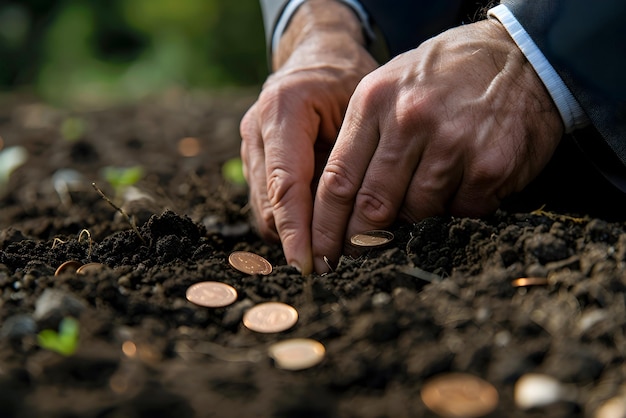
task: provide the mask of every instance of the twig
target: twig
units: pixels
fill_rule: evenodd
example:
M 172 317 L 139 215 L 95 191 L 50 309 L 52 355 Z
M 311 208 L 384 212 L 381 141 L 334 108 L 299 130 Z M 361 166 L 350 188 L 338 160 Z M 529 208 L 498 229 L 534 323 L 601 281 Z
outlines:
M 147 243 L 142 236 L 137 228 L 135 223 L 126 212 L 111 201 L 102 191 L 96 184 L 95 182 L 92 182 L 92 187 L 99 193 L 102 198 L 125 218 L 130 225 L 133 230 L 145 245 Z

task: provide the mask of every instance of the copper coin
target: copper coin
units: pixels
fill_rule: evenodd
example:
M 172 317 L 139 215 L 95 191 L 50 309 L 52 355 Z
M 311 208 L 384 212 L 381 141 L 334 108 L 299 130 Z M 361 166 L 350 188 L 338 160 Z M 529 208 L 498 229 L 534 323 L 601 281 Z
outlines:
M 79 267 L 76 271 L 77 274 L 88 274 L 97 272 L 107 268 L 107 266 L 101 263 L 93 262 L 92 263 L 88 263 L 83 265 Z
M 191 302 L 197 305 L 211 308 L 215 308 L 227 306 L 236 301 L 237 297 L 237 291 L 231 286 L 225 283 L 210 281 L 196 283 L 189 287 L 186 292 L 186 298 Z
M 75 273 L 82 265 L 83 264 L 79 262 L 74 260 L 70 260 L 61 264 L 56 270 L 54 274 L 54 276 L 58 276 L 63 273 L 68 272 L 73 272 Z
M 391 232 L 383 230 L 372 230 L 357 234 L 356 234 L 351 237 L 350 241 L 353 245 L 361 247 L 375 247 L 382 246 L 388 243 L 394 239 L 394 236 Z
M 323 360 L 325 353 L 325 348 L 320 342 L 310 339 L 289 339 L 271 345 L 268 350 L 268 354 L 274 360 L 276 367 L 287 370 L 303 370 L 314 366 L 318 364 Z
M 231 266 L 241 272 L 251 275 L 259 274 L 262 275 L 269 275 L 272 271 L 272 265 L 264 258 L 256 254 L 244 251 L 238 251 L 231 253 L 228 259 Z
M 440 416 L 452 418 L 475 418 L 484 416 L 495 410 L 498 403 L 498 393 L 494 386 L 479 377 L 463 373 L 450 373 L 437 376 L 425 383 L 421 391 L 422 400 L 427 407 Z
M 541 277 L 525 277 L 523 278 L 519 278 L 512 281 L 511 285 L 515 287 L 540 286 L 548 284 L 548 279 Z
M 298 314 L 295 308 L 289 305 L 279 302 L 266 302 L 255 306 L 250 309 L 244 314 L 243 323 L 248 329 L 261 333 L 275 333 L 284 331 L 294 326 L 298 319 Z

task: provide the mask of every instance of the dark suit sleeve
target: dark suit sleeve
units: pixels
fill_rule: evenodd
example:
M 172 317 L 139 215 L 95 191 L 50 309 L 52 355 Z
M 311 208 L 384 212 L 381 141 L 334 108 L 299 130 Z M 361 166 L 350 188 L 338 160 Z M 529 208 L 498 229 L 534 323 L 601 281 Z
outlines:
M 595 128 L 622 163 L 626 166 L 626 23 L 626 3 L 622 0 L 610 0 L 592 3 L 586 0 L 502 0 L 502 4 L 506 5 L 529 34 L 561 77 L 589 117 Z
M 448 29 L 473 20 L 477 20 L 481 1 L 455 0 L 359 0 L 370 16 L 371 23 L 381 35 L 391 57 L 407 51 L 416 47 L 424 41 Z
M 382 38 L 377 40 L 383 44 L 376 46 L 377 50 L 385 49 L 391 57 L 416 47 L 425 40 L 445 30 L 476 18 L 477 12 L 481 3 L 486 3 L 488 1 L 466 0 L 359 0 L 370 17 L 371 23 Z M 261 0 L 267 46 L 270 47 L 272 35 L 278 20 L 289 0 Z

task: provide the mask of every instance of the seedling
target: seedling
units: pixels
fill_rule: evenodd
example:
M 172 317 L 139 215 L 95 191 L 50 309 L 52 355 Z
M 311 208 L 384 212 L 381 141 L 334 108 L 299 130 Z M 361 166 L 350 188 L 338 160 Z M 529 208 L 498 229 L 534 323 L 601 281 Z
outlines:
M 58 332 L 50 329 L 43 330 L 37 334 L 38 343 L 41 347 L 48 350 L 53 351 L 65 356 L 70 356 L 75 352 L 78 346 L 79 326 L 79 322 L 75 319 L 71 317 L 64 317 L 60 323 Z
M 78 239 L 78 243 L 80 243 L 83 236 L 84 235 L 86 235 L 88 240 L 89 246 L 87 257 L 88 258 L 90 257 L 92 249 L 92 240 L 90 232 L 86 229 L 82 229 L 79 234 Z
M 26 162 L 28 158 L 28 152 L 24 147 L 18 146 L 12 146 L 0 151 L 0 191 L 8 181 L 11 174 L 14 170 Z
M 245 185 L 246 181 L 243 172 L 243 164 L 241 158 L 233 158 L 228 160 L 223 164 L 222 169 L 222 175 L 224 179 L 233 184 L 238 185 Z
M 86 229 L 82 229 L 79 233 L 77 242 L 80 243 L 83 238 L 83 236 L 86 236 L 88 240 L 89 246 L 87 257 L 88 258 L 89 258 L 92 250 L 92 240 L 90 232 Z M 51 249 L 55 248 L 57 244 L 64 244 L 68 241 L 64 241 L 58 237 L 54 237 L 53 243 Z
M 70 207 L 72 203 L 72 197 L 70 192 L 75 191 L 83 191 L 85 187 L 88 183 L 82 174 L 75 170 L 66 168 L 58 170 L 53 174 L 52 179 L 53 185 L 62 203 L 66 207 Z
M 102 169 L 102 174 L 104 178 L 113 188 L 117 197 L 121 196 L 123 192 L 126 188 L 135 184 L 143 177 L 144 173 L 143 168 L 140 166 L 126 167 L 128 168 L 121 167 L 107 166 Z
M 76 117 L 68 117 L 62 122 L 60 130 L 62 136 L 66 141 L 70 142 L 74 142 L 78 140 L 83 137 L 86 131 L 87 127 L 86 122 L 82 118 Z

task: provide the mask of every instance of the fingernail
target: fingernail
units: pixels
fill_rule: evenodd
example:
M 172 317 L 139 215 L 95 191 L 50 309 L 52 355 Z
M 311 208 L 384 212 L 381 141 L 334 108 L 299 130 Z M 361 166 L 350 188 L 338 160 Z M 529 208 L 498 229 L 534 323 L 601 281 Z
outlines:
M 302 273 L 302 269 L 299 264 L 298 262 L 292 261 L 290 264 L 290 266 L 295 268 L 299 273 Z

